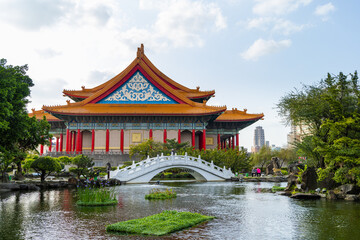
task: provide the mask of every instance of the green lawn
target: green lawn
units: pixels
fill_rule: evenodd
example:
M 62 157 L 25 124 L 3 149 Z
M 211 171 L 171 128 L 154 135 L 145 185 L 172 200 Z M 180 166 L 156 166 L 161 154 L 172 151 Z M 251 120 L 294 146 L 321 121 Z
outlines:
M 106 226 L 106 232 L 116 232 L 133 234 L 154 235 L 158 236 L 163 235 L 177 231 L 194 226 L 202 222 L 214 219 L 214 217 L 210 216 L 206 216 L 196 213 L 186 212 L 168 211 L 164 211 L 161 213 L 139 219 L 135 219 L 121 222 Z
M 156 199 L 167 199 L 176 198 L 177 196 L 176 192 L 168 189 L 162 191 L 159 189 L 152 189 L 149 194 L 145 195 L 145 199 L 151 200 Z

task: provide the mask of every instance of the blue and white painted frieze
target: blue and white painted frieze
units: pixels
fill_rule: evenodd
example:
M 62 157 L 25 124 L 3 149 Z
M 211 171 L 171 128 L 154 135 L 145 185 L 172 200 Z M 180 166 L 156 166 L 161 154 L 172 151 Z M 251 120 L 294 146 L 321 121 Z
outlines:
M 140 71 L 136 71 L 132 77 L 126 82 L 109 95 L 98 102 L 102 104 L 122 104 L 120 103 L 127 104 L 176 104 L 177 102 L 172 99 L 165 94 L 161 91 L 148 80 L 145 77 Z

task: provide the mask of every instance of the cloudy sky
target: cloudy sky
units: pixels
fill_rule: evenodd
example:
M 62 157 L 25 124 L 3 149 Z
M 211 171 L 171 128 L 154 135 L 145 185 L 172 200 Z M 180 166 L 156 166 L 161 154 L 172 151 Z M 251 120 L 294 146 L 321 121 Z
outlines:
M 83 85 L 88 88 L 96 86 L 109 79 L 124 69 L 136 57 L 136 48 L 143 42 L 145 46 L 145 53 L 152 62 L 169 77 L 190 88 L 198 86 L 203 90 L 216 90 L 216 97 L 211 99 L 208 104 L 213 105 L 225 105 L 229 108 L 248 109 L 248 113 L 265 113 L 265 119 L 256 123 L 240 132 L 240 144 L 250 149 L 252 145 L 255 126 L 263 126 L 266 140 L 278 146 L 284 146 L 289 128 L 283 125 L 275 107 L 281 97 L 295 88 L 299 88 L 303 84 L 312 84 L 324 78 L 328 72 L 336 75 L 341 71 L 346 74 L 359 70 L 360 38 L 360 2 L 356 0 L 225 0 L 221 1 L 175 0 L 101 0 L 0 0 L 0 58 L 8 59 L 8 64 L 17 65 L 28 64 L 30 76 L 36 85 L 32 88 L 31 104 L 27 107 L 39 109 L 44 105 L 65 104 L 66 98 L 62 96 L 62 89 L 80 89 Z

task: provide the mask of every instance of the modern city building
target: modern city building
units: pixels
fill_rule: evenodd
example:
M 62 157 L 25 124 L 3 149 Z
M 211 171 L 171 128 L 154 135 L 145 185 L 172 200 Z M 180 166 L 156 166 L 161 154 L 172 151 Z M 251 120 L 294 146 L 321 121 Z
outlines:
M 263 147 L 265 144 L 265 137 L 264 130 L 261 126 L 257 126 L 255 129 L 254 134 L 254 142 L 252 150 L 252 152 L 258 152 L 262 146 Z

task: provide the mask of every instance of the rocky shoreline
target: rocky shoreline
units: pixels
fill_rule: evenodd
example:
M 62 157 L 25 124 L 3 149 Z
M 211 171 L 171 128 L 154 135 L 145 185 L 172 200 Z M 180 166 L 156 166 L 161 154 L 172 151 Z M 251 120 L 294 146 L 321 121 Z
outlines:
M 14 191 L 35 191 L 52 189 L 71 188 L 75 188 L 79 186 L 98 186 L 102 185 L 111 186 L 122 185 L 123 183 L 115 179 L 106 180 L 88 181 L 84 180 L 80 181 L 74 178 L 71 178 L 67 181 L 63 180 L 55 181 L 48 181 L 44 182 L 36 181 L 18 181 L 7 183 L 0 183 L 0 194 L 2 193 Z

